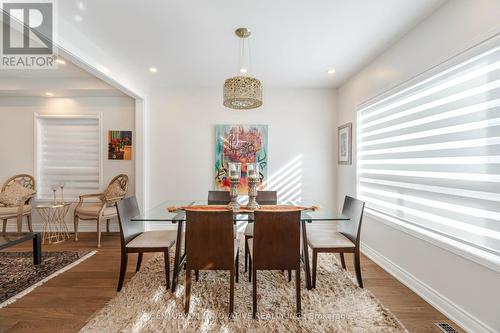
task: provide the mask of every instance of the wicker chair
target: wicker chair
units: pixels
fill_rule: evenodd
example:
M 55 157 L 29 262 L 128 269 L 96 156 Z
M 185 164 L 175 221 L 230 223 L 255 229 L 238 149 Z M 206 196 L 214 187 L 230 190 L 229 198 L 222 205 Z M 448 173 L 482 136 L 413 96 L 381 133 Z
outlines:
M 74 213 L 74 223 L 75 241 L 78 241 L 78 224 L 79 220 L 95 220 L 97 223 L 97 247 L 101 247 L 101 231 L 100 227 L 101 223 L 105 218 L 106 222 L 106 231 L 109 232 L 109 227 L 110 219 L 117 217 L 116 203 L 125 197 L 128 187 L 128 176 L 124 174 L 120 174 L 113 178 L 110 182 L 105 192 L 101 193 L 88 194 L 79 196 L 79 202 L 75 208 Z M 107 198 L 105 194 L 115 182 L 118 184 L 123 191 L 123 195 L 111 198 Z M 88 198 L 96 198 L 100 199 L 100 202 L 93 202 L 85 205 L 83 200 Z
M 7 223 L 8 219 L 17 218 L 17 231 L 20 232 L 22 231 L 22 221 L 24 216 L 28 217 L 27 218 L 28 226 L 30 232 L 33 232 L 32 225 L 32 215 L 31 199 L 36 195 L 34 194 L 29 196 L 25 202 L 17 207 L 9 207 L 0 205 L 0 217 L 3 221 L 3 227 L 2 231 L 6 232 Z M 6 188 L 16 182 L 20 184 L 24 187 L 36 190 L 36 185 L 34 177 L 30 175 L 26 174 L 20 174 L 14 176 L 10 178 L 4 183 L 0 192 L 4 192 Z

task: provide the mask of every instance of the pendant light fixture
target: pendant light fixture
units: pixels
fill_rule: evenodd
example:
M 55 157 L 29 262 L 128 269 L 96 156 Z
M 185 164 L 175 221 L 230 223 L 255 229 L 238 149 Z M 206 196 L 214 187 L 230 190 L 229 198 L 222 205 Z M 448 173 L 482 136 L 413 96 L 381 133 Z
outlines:
M 249 72 L 251 63 L 250 55 L 249 42 L 248 38 L 251 36 L 250 30 L 246 28 L 239 28 L 235 30 L 236 36 L 240 38 L 240 50 L 239 71 L 241 75 L 229 78 L 225 80 L 224 86 L 223 105 L 231 109 L 244 110 L 251 109 L 260 107 L 262 104 L 262 85 L 260 80 L 246 75 Z M 248 45 L 248 63 L 245 62 L 245 41 Z

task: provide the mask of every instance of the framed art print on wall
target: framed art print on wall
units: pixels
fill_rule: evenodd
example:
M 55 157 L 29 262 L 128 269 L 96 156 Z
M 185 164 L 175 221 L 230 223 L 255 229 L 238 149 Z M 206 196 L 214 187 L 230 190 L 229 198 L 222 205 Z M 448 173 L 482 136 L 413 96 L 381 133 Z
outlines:
M 338 164 L 343 165 L 352 165 L 352 123 L 348 123 L 338 127 Z

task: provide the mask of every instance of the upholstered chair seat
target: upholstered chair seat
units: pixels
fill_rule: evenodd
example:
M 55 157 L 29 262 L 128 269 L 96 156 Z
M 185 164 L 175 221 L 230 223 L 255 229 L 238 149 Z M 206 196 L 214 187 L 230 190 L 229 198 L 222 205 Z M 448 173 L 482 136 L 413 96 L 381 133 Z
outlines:
M 357 247 L 355 243 L 341 233 L 335 230 L 327 230 L 324 229 L 320 230 L 314 230 L 308 231 L 308 244 L 311 248 L 322 249 L 329 248 L 334 249 L 353 248 Z
M 88 204 L 90 205 L 84 205 L 80 206 L 75 209 L 76 213 L 82 218 L 89 217 L 93 217 L 97 216 L 102 208 L 103 208 L 102 205 L 97 205 L 99 204 L 94 205 Z M 102 213 L 102 217 L 109 218 L 116 217 L 117 215 L 116 207 L 112 206 L 113 207 L 105 207 Z
M 146 231 L 133 238 L 130 242 L 126 244 L 126 249 L 141 248 L 155 248 L 170 247 L 175 244 L 175 231 Z
M 9 217 L 18 213 L 19 207 L 0 207 L 0 219 L 1 219 L 5 217 Z M 22 211 L 22 215 L 31 213 L 32 207 L 31 205 L 24 205 Z

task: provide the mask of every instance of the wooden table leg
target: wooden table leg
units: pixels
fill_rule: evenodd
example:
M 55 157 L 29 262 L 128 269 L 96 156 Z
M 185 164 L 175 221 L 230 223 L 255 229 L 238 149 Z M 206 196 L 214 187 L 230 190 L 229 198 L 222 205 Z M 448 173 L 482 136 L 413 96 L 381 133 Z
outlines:
M 33 241 L 33 255 L 34 265 L 39 265 L 41 262 L 41 234 L 37 232 L 37 233 L 34 234 Z
M 306 222 L 307 221 L 303 220 L 301 221 L 302 227 L 302 258 L 304 262 L 306 279 L 306 287 L 309 291 L 310 290 L 312 289 L 311 285 L 310 268 L 308 250 L 307 237 L 306 226 Z
M 182 236 L 183 222 L 184 221 L 180 220 L 176 223 L 178 224 L 177 232 L 177 236 L 175 249 L 174 264 L 172 281 L 171 288 L 171 293 L 175 292 L 177 284 L 179 272 L 180 272 L 181 256 L 181 248 Z

